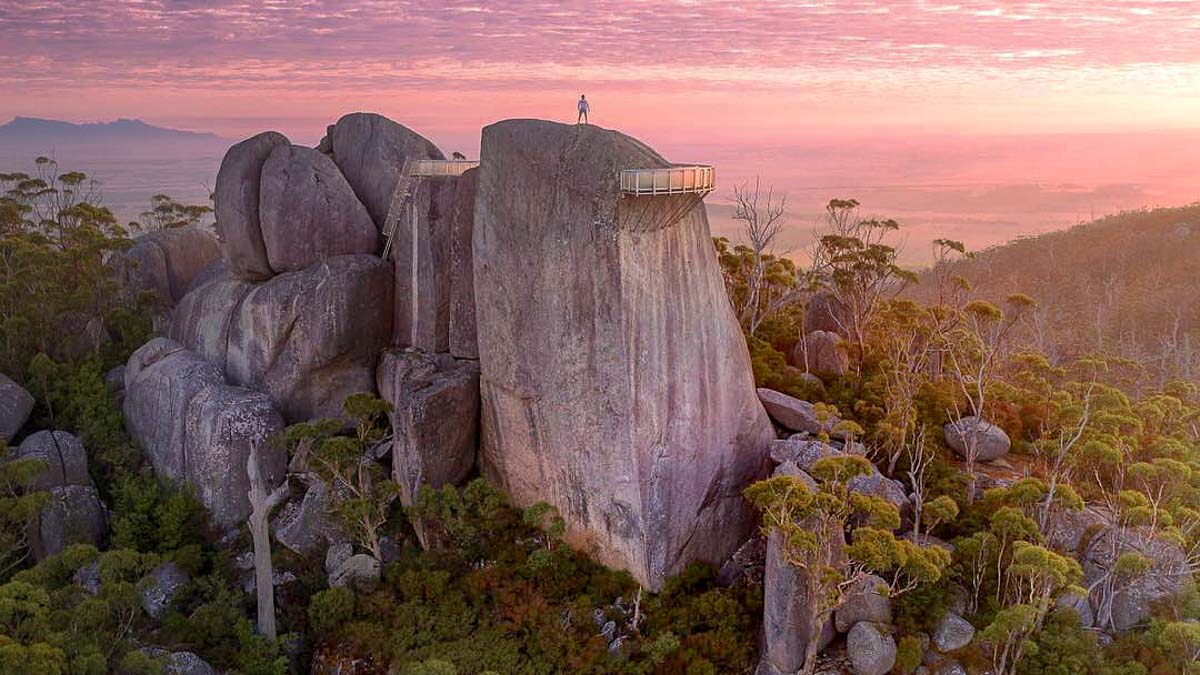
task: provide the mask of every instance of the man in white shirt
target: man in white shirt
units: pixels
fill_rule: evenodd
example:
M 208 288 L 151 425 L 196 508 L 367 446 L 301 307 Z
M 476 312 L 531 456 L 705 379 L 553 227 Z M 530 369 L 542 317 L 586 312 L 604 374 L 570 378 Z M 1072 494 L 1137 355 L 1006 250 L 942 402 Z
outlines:
M 590 107 L 585 95 L 581 94 L 577 107 L 578 111 L 577 124 L 579 123 L 588 124 L 588 114 Z

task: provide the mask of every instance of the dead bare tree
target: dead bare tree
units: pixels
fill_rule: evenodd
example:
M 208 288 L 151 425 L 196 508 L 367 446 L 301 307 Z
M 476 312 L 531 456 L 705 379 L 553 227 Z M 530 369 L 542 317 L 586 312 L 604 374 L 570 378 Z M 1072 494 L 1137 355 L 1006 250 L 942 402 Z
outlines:
M 782 254 L 776 251 L 775 240 L 787 218 L 786 195 L 775 196 L 774 187 L 766 187 L 765 195 L 757 177 L 752 188 L 747 183 L 734 187 L 734 198 L 735 206 L 734 219 L 743 223 L 743 232 L 751 254 L 751 267 L 746 277 L 747 291 L 745 301 L 739 312 L 739 320 L 750 334 L 754 334 L 765 319 L 786 306 L 800 299 L 799 288 L 772 294 L 767 291 L 769 265 Z
M 274 598 L 273 568 L 269 528 L 270 511 L 288 497 L 288 487 L 286 482 L 269 493 L 260 465 L 259 443 L 252 443 L 246 467 L 249 484 L 248 496 L 252 510 L 248 522 L 253 540 L 257 606 L 258 632 L 273 641 L 277 637 Z

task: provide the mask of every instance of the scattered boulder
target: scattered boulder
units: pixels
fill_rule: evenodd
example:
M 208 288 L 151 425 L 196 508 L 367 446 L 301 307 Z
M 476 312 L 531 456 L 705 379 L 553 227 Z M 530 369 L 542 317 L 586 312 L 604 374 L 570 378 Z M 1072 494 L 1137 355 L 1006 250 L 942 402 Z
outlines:
M 175 341 L 156 337 L 134 352 L 127 365 L 124 410 L 127 428 L 146 452 L 157 474 L 168 480 L 193 484 L 199 500 L 208 508 L 217 524 L 227 527 L 241 523 L 250 513 L 245 465 L 252 445 L 258 444 L 265 477 L 272 487 L 282 482 L 286 469 L 286 452 L 267 440 L 283 429 L 283 421 L 265 395 L 225 384 L 217 368 Z
M 481 367 L 483 472 L 521 507 L 545 500 L 559 510 L 567 525 L 566 540 L 611 567 L 625 569 L 652 591 L 692 561 L 720 564 L 745 540 L 756 522 L 741 490 L 767 473 L 766 445 L 774 433 L 753 392 L 753 378 L 744 338 L 727 301 L 703 204 L 686 195 L 621 199 L 618 170 L 633 167 L 667 167 L 671 164 L 637 140 L 599 127 L 511 119 L 484 128 L 473 241 L 477 329 Z
M 380 562 L 369 554 L 361 553 L 352 555 L 330 572 L 328 578 L 328 583 L 331 588 L 344 587 L 351 587 L 362 592 L 371 592 L 379 582 L 381 571 Z
M 101 578 L 98 561 L 94 561 L 78 568 L 72 576 L 72 581 L 88 594 L 94 595 L 99 592 L 101 584 Z
M 849 367 L 849 357 L 842 345 L 840 336 L 832 332 L 820 330 L 805 334 L 793 349 L 792 360 L 794 365 L 808 373 L 837 377 L 845 374 Z
M 833 431 L 834 426 L 841 421 L 839 417 L 831 414 L 823 424 L 818 418 L 814 404 L 770 389 L 760 388 L 756 390 L 760 401 L 772 419 L 786 429 L 796 432 L 806 432 L 814 436 L 823 433 L 836 437 L 842 437 L 840 433 Z
M 124 291 L 132 295 L 146 291 L 156 293 L 165 307 L 173 307 L 186 293 L 198 275 L 212 263 L 220 258 L 220 245 L 213 233 L 199 226 L 190 226 L 149 232 L 135 237 L 130 248 L 114 256 L 114 266 L 119 273 Z
M 335 164 L 329 157 L 310 148 L 280 144 L 274 148 L 263 166 L 261 175 L 259 216 L 262 238 L 269 267 L 275 274 L 301 271 L 330 257 L 353 254 L 373 254 L 379 249 L 379 231 Z
M 172 562 L 167 562 L 158 566 L 138 584 L 138 590 L 142 607 L 150 617 L 157 620 L 164 616 L 171 603 L 189 580 L 188 575 Z
M 1071 591 L 1069 591 L 1060 595 L 1055 602 L 1057 608 L 1062 609 L 1073 609 L 1079 617 L 1081 626 L 1089 628 L 1095 625 L 1095 614 L 1091 606 L 1090 600 L 1087 595 Z
M 804 436 L 796 435 L 790 438 L 771 441 L 769 453 L 772 460 L 781 464 L 789 461 L 794 463 L 801 469 L 805 471 L 811 471 L 812 467 L 818 460 L 843 454 L 839 449 L 830 444 Z
M 218 675 L 216 671 L 206 662 L 193 652 L 187 651 L 179 651 L 173 652 L 155 647 L 147 647 L 140 650 L 163 664 L 163 675 Z
M 393 406 L 390 416 L 393 431 L 392 454 L 393 475 L 400 487 L 401 502 L 412 507 L 422 484 L 437 488 L 462 481 L 473 469 L 478 437 L 479 401 L 479 365 L 476 361 L 458 360 L 447 354 L 432 355 L 418 350 L 384 351 L 377 373 L 378 387 L 382 398 Z
M 35 559 L 41 560 L 61 552 L 70 545 L 80 543 L 101 547 L 107 535 L 107 511 L 96 489 L 89 485 L 63 485 L 49 488 L 49 500 L 40 513 L 30 538 L 30 548 Z
M 262 284 L 246 284 L 230 278 L 214 280 L 190 293 L 173 313 L 170 336 L 203 355 L 208 362 L 219 365 L 230 382 L 266 393 L 288 423 L 324 418 L 344 418 L 343 399 L 354 393 L 375 391 L 375 360 L 391 338 L 392 276 L 391 265 L 373 255 L 335 256 L 304 270 L 279 275 Z
M 847 590 L 845 602 L 835 610 L 834 617 L 835 626 L 838 632 L 847 632 L 858 622 L 892 623 L 892 610 L 890 598 L 879 590 L 887 588 L 886 581 L 874 575 L 870 575 L 856 582 L 854 587 Z
M 855 675 L 886 675 L 892 668 L 895 662 L 897 648 L 894 638 L 880 630 L 877 625 L 869 622 L 859 622 L 852 627 L 847 636 L 847 651 Z
M 853 477 L 847 483 L 847 487 L 852 491 L 860 494 L 878 497 L 898 508 L 902 515 L 912 507 L 911 503 L 902 483 L 896 480 L 885 477 L 877 469 L 873 469 L 871 473 Z
M 943 653 L 952 652 L 966 647 L 974 639 L 975 627 L 953 611 L 946 611 L 943 617 L 934 630 L 931 636 L 931 643 L 936 650 Z
M 933 675 L 968 675 L 967 671 L 959 661 L 947 661 L 940 664 L 932 671 Z
M 1050 546 L 1073 557 L 1079 557 L 1095 536 L 1103 532 L 1112 520 L 1106 510 L 1092 505 L 1080 510 L 1053 510 L 1046 526 L 1046 540 Z
M 979 461 L 991 461 L 1007 455 L 1011 447 L 1011 442 L 1007 434 L 999 427 L 981 418 L 974 416 L 969 416 L 945 425 L 943 430 L 946 442 L 960 457 L 967 458 L 968 448 L 973 447 L 975 459 Z
M 345 115 L 329 128 L 326 138 L 321 144 L 327 144 L 335 163 L 378 228 L 383 229 L 394 191 L 407 159 L 444 159 L 444 155 L 433 143 L 407 128 L 381 115 L 359 112 Z
M 819 331 L 832 333 L 845 336 L 849 325 L 849 316 L 845 305 L 828 292 L 823 291 L 814 294 L 805 307 L 805 312 L 803 320 L 803 332 L 806 334 Z
M 11 442 L 24 425 L 33 409 L 35 401 L 32 395 L 22 387 L 5 375 L 0 372 L 0 434 L 6 442 Z
M 820 627 L 812 625 L 809 609 L 809 576 L 807 572 L 792 565 L 785 559 L 783 551 L 784 541 L 778 530 L 768 534 L 764 573 L 763 646 L 759 673 L 794 673 L 803 667 L 810 641 L 815 630 L 823 631 L 818 648 L 824 648 L 834 637 L 833 620 Z M 789 461 L 776 469 L 774 476 L 796 476 L 814 490 L 816 486 L 814 480 Z M 842 555 L 841 549 L 837 548 L 835 555 Z
M 325 554 L 324 565 L 327 574 L 331 574 L 343 566 L 350 557 L 354 555 L 354 546 L 349 542 L 340 542 L 330 545 Z
M 249 281 L 264 281 L 274 274 L 269 264 L 260 226 L 260 183 L 264 164 L 276 148 L 290 145 L 289 140 L 280 133 L 268 131 L 256 135 L 231 147 L 224 157 L 217 176 L 214 197 L 216 225 L 222 252 L 231 273 L 238 278 Z
M 90 487 L 94 485 L 89 473 L 87 454 L 82 442 L 76 437 L 68 432 L 43 430 L 30 435 L 20 444 L 12 459 L 37 460 L 46 463 L 46 468 L 31 480 L 26 487 L 31 490 L 48 490 L 53 487 L 72 485 Z

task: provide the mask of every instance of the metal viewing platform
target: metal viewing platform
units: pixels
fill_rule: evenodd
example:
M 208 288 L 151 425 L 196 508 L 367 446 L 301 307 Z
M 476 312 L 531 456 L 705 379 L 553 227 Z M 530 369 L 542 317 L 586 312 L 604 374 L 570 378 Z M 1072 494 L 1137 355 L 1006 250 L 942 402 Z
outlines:
M 636 196 L 647 196 L 681 194 L 697 194 L 704 196 L 715 189 L 715 169 L 708 165 L 692 165 L 662 168 L 627 169 L 620 172 L 620 189 L 623 195 Z
M 407 175 L 418 177 L 455 177 L 460 176 L 466 171 L 480 166 L 478 160 L 445 160 L 420 159 L 407 162 Z

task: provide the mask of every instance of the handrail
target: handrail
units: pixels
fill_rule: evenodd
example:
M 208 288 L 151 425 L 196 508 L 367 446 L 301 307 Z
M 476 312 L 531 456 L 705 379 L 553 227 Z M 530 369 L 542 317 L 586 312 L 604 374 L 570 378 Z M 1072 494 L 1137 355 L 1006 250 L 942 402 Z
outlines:
M 408 168 L 408 175 L 423 177 L 443 177 L 460 176 L 466 171 L 479 166 L 479 160 L 449 160 L 417 159 L 410 162 Z
M 709 165 L 691 165 L 660 168 L 627 169 L 620 172 L 620 188 L 622 193 L 630 195 L 652 195 L 693 193 L 706 194 L 715 189 L 715 169 Z

